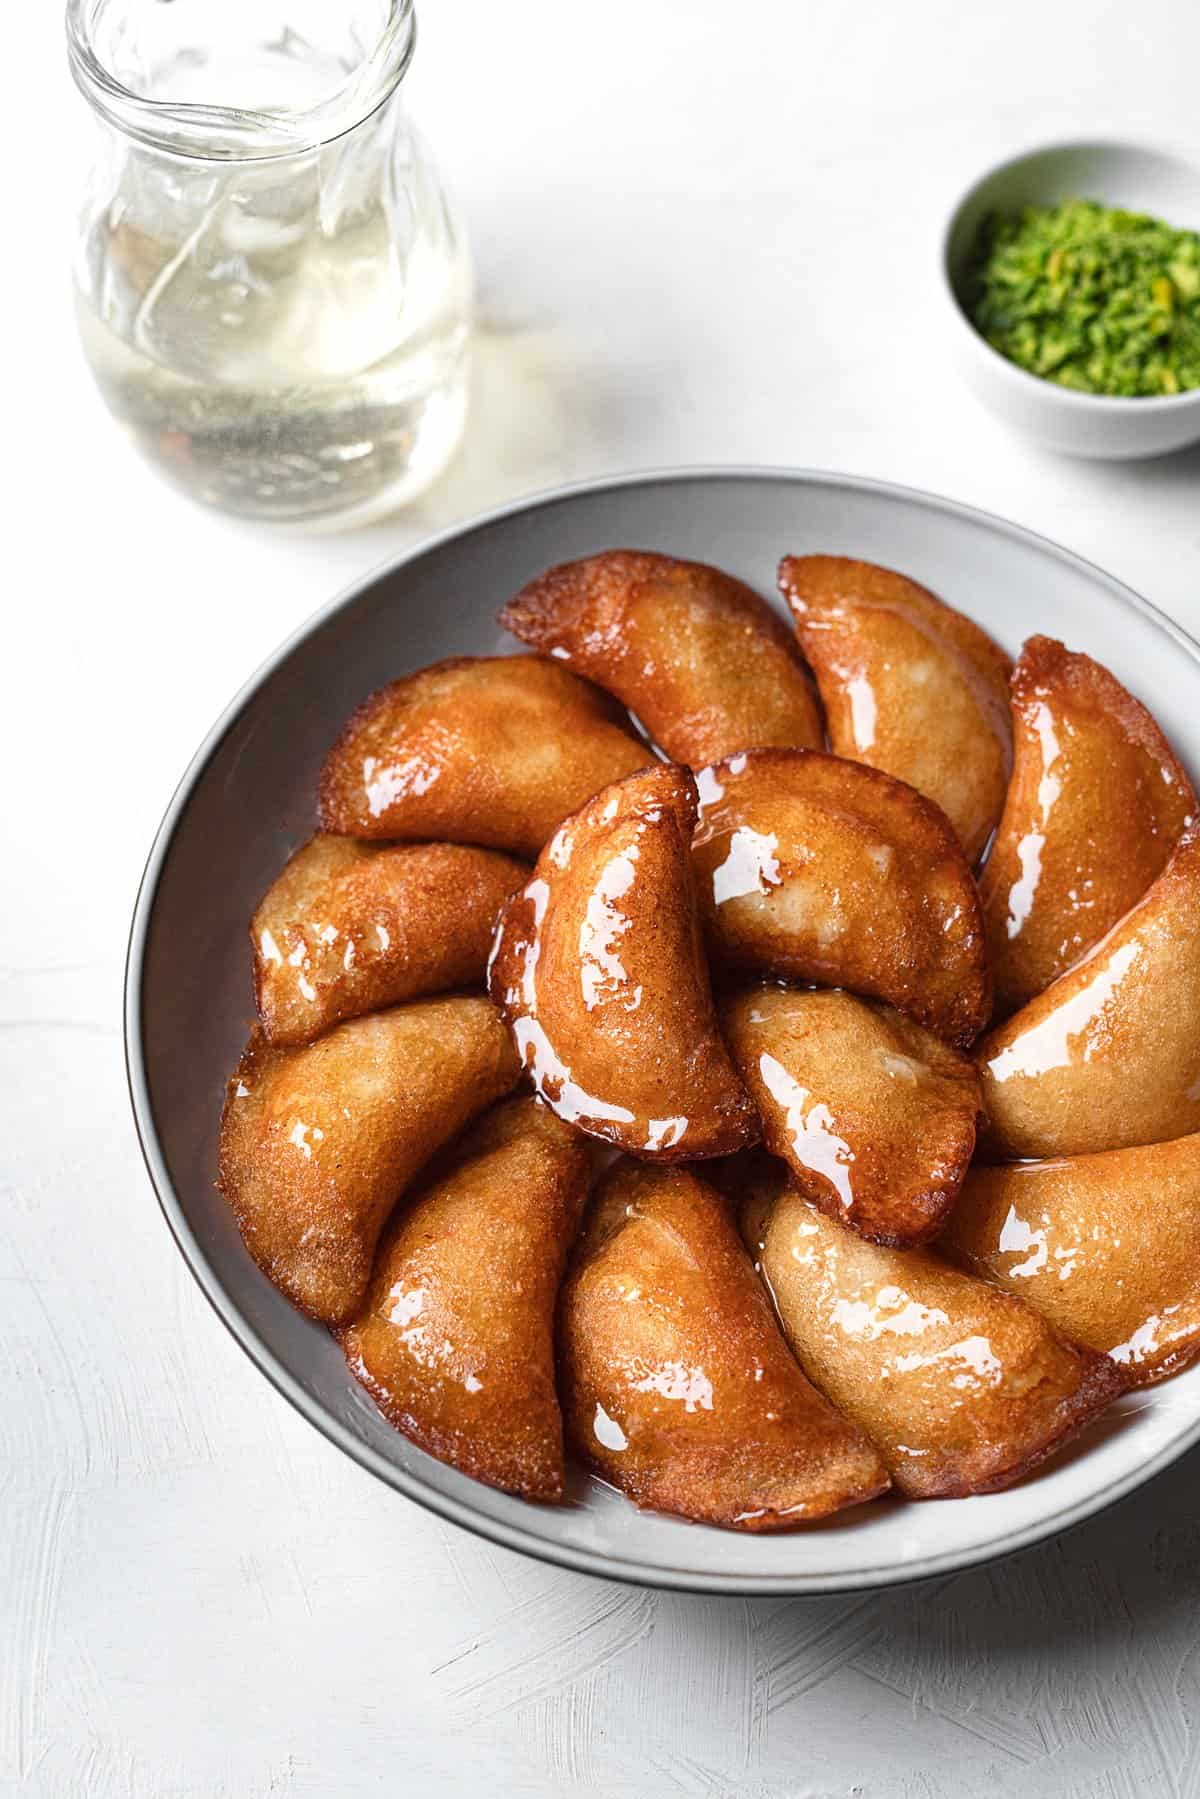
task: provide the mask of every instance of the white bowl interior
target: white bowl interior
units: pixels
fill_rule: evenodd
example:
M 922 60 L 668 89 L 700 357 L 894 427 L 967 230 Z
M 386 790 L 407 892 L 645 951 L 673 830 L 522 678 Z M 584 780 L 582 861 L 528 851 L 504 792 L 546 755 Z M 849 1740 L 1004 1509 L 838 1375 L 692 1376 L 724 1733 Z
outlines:
M 212 1303 L 260 1367 L 319 1428 L 376 1474 L 449 1517 L 513 1546 L 598 1573 L 661 1584 L 729 1591 L 818 1592 L 886 1584 L 958 1568 L 1035 1540 L 1120 1496 L 1200 1436 L 1200 1369 L 1126 1401 L 1077 1448 L 1006 1494 L 921 1505 L 887 1503 L 790 1535 L 762 1539 L 648 1515 L 580 1475 L 570 1505 L 539 1508 L 478 1485 L 426 1456 L 389 1427 L 348 1373 L 333 1339 L 285 1302 L 250 1260 L 213 1181 L 221 1093 L 252 1021 L 247 920 L 283 860 L 314 828 L 314 785 L 321 758 L 351 707 L 381 682 L 451 653 L 490 652 L 503 645 L 494 614 L 508 595 L 547 564 L 614 546 L 648 547 L 715 562 L 770 595 L 781 553 L 842 552 L 897 566 L 941 593 L 1015 650 L 1029 633 L 1047 631 L 1098 657 L 1151 706 L 1193 771 L 1200 769 L 1200 661 L 1187 639 L 1107 576 L 1045 542 L 979 513 L 902 490 L 823 475 L 703 472 L 606 484 L 510 509 L 443 539 L 363 585 L 304 629 L 261 673 L 216 728 L 189 770 L 152 854 L 131 940 L 127 1017 L 132 1092 L 151 1173 L 180 1245 Z

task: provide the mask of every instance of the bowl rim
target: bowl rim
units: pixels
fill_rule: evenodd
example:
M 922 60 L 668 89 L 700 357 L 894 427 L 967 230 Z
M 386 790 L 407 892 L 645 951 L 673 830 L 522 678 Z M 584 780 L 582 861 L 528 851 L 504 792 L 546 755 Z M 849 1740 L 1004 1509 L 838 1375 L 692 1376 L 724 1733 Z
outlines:
M 1065 387 L 1025 369 L 994 348 L 973 323 L 960 298 L 950 268 L 951 246 L 963 213 L 984 186 L 995 178 L 1036 158 L 1090 150 L 1127 151 L 1172 162 L 1192 171 L 1200 188 L 1200 164 L 1183 146 L 1167 143 L 1141 143 L 1102 136 L 1051 140 L 1002 157 L 987 167 L 958 193 L 940 233 L 939 268 L 942 289 L 960 328 L 992 368 L 999 369 L 1027 393 L 1034 393 L 1079 414 L 1105 415 L 1111 418 L 1132 416 L 1131 408 L 1140 416 L 1162 416 L 1200 407 L 1200 387 L 1172 395 L 1114 395 L 1092 394 Z
M 1145 598 L 1086 558 L 996 514 L 928 491 L 862 476 L 804 467 L 700 464 L 648 469 L 568 483 L 517 498 L 435 533 L 356 578 L 299 625 L 258 667 L 221 712 L 187 765 L 157 828 L 139 885 L 127 945 L 123 1000 L 124 1052 L 128 1088 L 141 1155 L 166 1223 L 201 1293 L 246 1355 L 281 1396 L 329 1441 L 376 1478 L 433 1513 L 503 1547 L 573 1571 L 642 1587 L 718 1596 L 822 1596 L 911 1585 L 991 1563 L 1078 1525 L 1136 1491 L 1200 1441 L 1200 1419 L 1120 1479 L 977 1550 L 935 1553 L 902 1565 L 882 1564 L 830 1576 L 787 1573 L 771 1577 L 646 1567 L 631 1559 L 548 1541 L 535 1528 L 512 1525 L 479 1512 L 469 1502 L 426 1485 L 421 1476 L 383 1457 L 305 1390 L 238 1309 L 193 1233 L 167 1166 L 151 1105 L 141 1016 L 147 941 L 159 884 L 175 833 L 195 790 L 223 739 L 266 682 L 284 665 L 295 649 L 375 584 L 450 542 L 507 519 L 577 497 L 651 485 L 713 481 L 770 481 L 877 495 L 984 526 L 1097 581 L 1121 604 L 1169 636 L 1184 653 L 1200 663 L 1200 643 Z

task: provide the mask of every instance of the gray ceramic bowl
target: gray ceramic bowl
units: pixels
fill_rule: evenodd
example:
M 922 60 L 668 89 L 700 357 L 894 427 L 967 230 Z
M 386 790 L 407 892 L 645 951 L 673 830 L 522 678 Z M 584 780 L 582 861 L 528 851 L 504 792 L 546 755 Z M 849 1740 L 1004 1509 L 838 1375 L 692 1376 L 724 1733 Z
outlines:
M 1050 206 L 1068 198 L 1091 199 L 1150 214 L 1182 228 L 1200 229 L 1200 165 L 1182 155 L 1114 142 L 1077 142 L 1046 146 L 1005 161 L 975 180 L 953 209 L 942 241 L 941 270 L 956 360 L 969 385 L 1000 417 L 1053 449 L 1097 459 L 1135 459 L 1169 452 L 1200 440 L 1200 390 L 1164 397 L 1122 398 L 1077 393 L 1030 374 L 995 351 L 972 324 L 964 303 L 965 275 L 982 224 L 989 211 L 1015 211 L 1026 205 Z
M 500 648 L 495 611 L 523 582 L 551 563 L 618 545 L 649 547 L 716 562 L 770 595 L 782 552 L 839 551 L 894 565 L 944 594 L 1015 650 L 1025 635 L 1044 629 L 1099 657 L 1153 707 L 1193 770 L 1200 768 L 1200 650 L 1129 590 L 1076 557 L 1011 525 L 946 501 L 866 481 L 816 474 L 742 470 L 636 477 L 562 492 L 511 507 L 446 535 L 364 581 L 307 623 L 258 673 L 218 721 L 185 775 L 153 847 L 133 921 L 125 995 L 130 1090 L 148 1167 L 177 1244 L 214 1308 L 266 1377 L 328 1438 L 398 1491 L 501 1543 L 571 1567 L 638 1582 L 727 1593 L 818 1593 L 875 1587 L 953 1571 L 1037 1541 L 1130 1491 L 1200 1438 L 1200 1369 L 1124 1402 L 1079 1448 L 1006 1493 L 918 1506 L 888 1502 L 785 1537 L 743 1536 L 644 1513 L 581 1475 L 569 1505 L 543 1509 L 482 1487 L 431 1459 L 391 1429 L 350 1376 L 332 1338 L 289 1306 L 251 1262 L 213 1182 L 222 1090 L 252 1020 L 246 922 L 290 850 L 311 832 L 317 767 L 346 715 L 373 686 L 441 656 Z

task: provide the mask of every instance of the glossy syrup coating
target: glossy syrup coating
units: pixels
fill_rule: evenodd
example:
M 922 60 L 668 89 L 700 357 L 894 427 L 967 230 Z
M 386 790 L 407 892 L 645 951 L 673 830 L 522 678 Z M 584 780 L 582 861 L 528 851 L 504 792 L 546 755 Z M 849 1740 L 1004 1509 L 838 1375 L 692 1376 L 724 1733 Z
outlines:
M 791 1168 L 796 1185 L 815 1205 L 873 1241 L 894 1245 L 924 1242 L 938 1231 L 955 1201 L 973 1152 L 979 1101 L 979 1080 L 972 1062 L 896 1009 L 839 991 L 765 985 L 732 996 L 721 1009 L 726 1041 L 762 1119 L 765 1144 Z
M 1007 1487 L 1078 1433 L 1124 1389 L 1124 1378 L 1114 1362 L 1095 1351 L 1072 1344 L 1022 1301 L 952 1267 L 926 1248 L 894 1249 L 872 1244 L 820 1212 L 787 1185 L 773 1198 L 770 1174 L 752 1183 L 743 1214 L 743 1229 L 761 1272 L 770 1286 L 785 1333 L 806 1373 L 843 1413 L 857 1423 L 877 1445 L 899 1491 L 912 1498 L 958 1497 Z
M 352 716 L 324 763 L 320 784 L 320 813 L 325 830 L 361 837 L 472 843 L 534 857 L 563 818 L 578 808 L 593 792 L 652 761 L 651 752 L 634 737 L 609 697 L 554 662 L 533 655 L 498 658 L 456 658 L 437 663 L 375 692 Z
M 1185 832 L 1162 873 L 1135 907 L 1075 966 L 986 1037 L 977 1048 L 987 1120 L 980 1145 L 988 1160 L 1004 1160 L 1081 1154 L 1167 1140 L 1200 1130 L 1200 833 L 1194 824 Z
M 1065 1334 L 1108 1353 L 1135 1386 L 1149 1384 L 1174 1373 L 1200 1355 L 1200 1135 L 1173 1141 L 1091 1155 L 971 1170 L 940 1247 L 975 1271 L 1028 1301 Z
M 880 1494 L 889 1485 L 885 1468 L 866 1438 L 814 1390 L 787 1349 L 720 1195 L 689 1171 L 640 1167 L 624 1162 L 613 1168 L 593 1203 L 560 1307 L 560 1384 L 568 1441 L 584 1463 L 640 1505 L 704 1522 L 756 1532 L 794 1528 Z
M 512 1028 L 517 1049 L 537 1091 L 566 1122 L 642 1157 L 688 1160 L 724 1154 L 758 1138 L 758 1122 L 719 1033 L 701 941 L 689 860 L 696 807 L 694 779 L 679 765 L 658 764 L 601 792 L 561 827 L 538 860 L 532 881 L 503 909 L 489 976 L 490 991 Z
M 502 611 L 499 621 L 527 645 L 555 657 L 616 695 L 637 715 L 654 741 L 672 758 L 697 768 L 752 745 L 823 748 L 824 732 L 814 689 L 790 632 L 765 600 L 738 580 L 711 566 L 646 552 L 615 550 L 555 567 L 527 585 Z
M 792 609 L 801 646 L 816 675 L 834 752 L 883 770 L 913 785 L 943 809 L 973 865 L 983 852 L 1003 809 L 1011 761 L 1007 654 L 976 624 L 901 573 L 847 557 L 821 555 L 783 558 L 778 582 Z
M 750 750 L 700 773 L 698 780 L 701 809 L 693 856 L 704 928 L 715 963 L 835 986 L 887 1001 L 953 1044 L 969 1044 L 989 1018 L 990 993 L 978 892 L 960 847 L 942 814 L 913 789 L 871 768 L 816 752 Z
M 345 1324 L 356 1315 L 364 1298 L 380 1233 L 397 1201 L 425 1162 L 476 1113 L 512 1089 L 521 1070 L 506 1028 L 485 998 L 455 997 L 423 1001 L 346 1022 L 308 1046 L 275 1049 L 256 1031 L 229 1084 L 221 1126 L 219 1185 L 232 1207 L 247 1247 L 264 1272 L 296 1306 L 328 1325 Z
M 1005 1015 L 1040 992 L 1105 935 L 1151 885 L 1197 808 L 1191 783 L 1149 712 L 1100 664 L 1048 637 L 1028 639 L 1013 675 L 1014 769 L 1003 814 L 980 884 L 999 1015 Z
M 380 1249 L 365 1306 L 342 1339 L 348 1363 L 390 1422 L 430 1453 L 476 1479 L 531 1499 L 554 1502 L 564 1497 L 565 1475 L 562 1422 L 555 1384 L 554 1317 L 560 1280 L 586 1195 L 592 1157 L 591 1145 L 533 1097 L 517 1097 L 492 1110 L 455 1149 L 455 1159 L 396 1217 Z
M 317 834 L 292 857 L 259 906 L 250 927 L 258 1013 L 266 1038 L 277 1045 L 309 1042 L 337 1022 L 410 999 L 483 982 L 497 914 L 505 899 L 528 878 L 528 865 L 492 851 L 459 844 L 377 845 L 329 834 Z

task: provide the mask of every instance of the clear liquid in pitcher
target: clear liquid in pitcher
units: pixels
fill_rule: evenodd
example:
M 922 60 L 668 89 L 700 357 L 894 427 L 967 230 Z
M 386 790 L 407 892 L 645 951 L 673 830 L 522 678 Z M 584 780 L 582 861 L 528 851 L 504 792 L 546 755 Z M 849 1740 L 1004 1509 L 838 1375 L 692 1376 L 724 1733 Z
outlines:
M 461 436 L 467 402 L 471 276 L 469 259 L 421 146 L 400 112 L 398 91 L 370 116 L 331 143 L 285 155 L 208 160 L 119 139 L 97 174 L 98 202 L 90 205 L 77 257 L 77 309 L 85 353 L 108 406 L 149 460 L 190 495 L 236 513 L 271 520 L 345 525 L 380 515 L 420 491 L 446 463 Z M 233 88 L 247 112 L 318 92 L 346 79 L 344 66 L 322 67 L 309 46 L 282 40 L 224 75 L 190 57 L 157 73 L 153 88 L 170 106 Z

